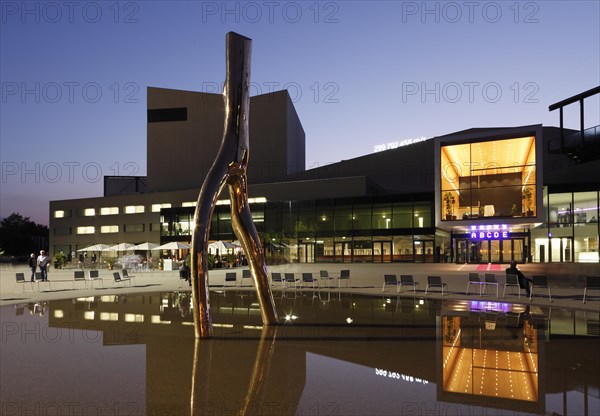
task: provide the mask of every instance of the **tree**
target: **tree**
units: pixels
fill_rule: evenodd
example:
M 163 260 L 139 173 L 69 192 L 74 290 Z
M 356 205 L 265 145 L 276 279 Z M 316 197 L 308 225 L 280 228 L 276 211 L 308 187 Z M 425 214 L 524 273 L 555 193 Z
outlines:
M 47 226 L 36 223 L 18 213 L 14 213 L 0 221 L 0 246 L 5 251 L 4 255 L 25 256 L 31 253 L 36 253 L 43 249 L 47 250 L 48 246 L 49 231 Z

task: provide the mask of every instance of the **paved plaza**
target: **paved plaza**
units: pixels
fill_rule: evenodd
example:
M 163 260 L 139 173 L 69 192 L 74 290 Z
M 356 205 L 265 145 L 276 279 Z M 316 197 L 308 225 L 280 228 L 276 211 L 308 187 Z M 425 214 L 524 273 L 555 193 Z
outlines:
M 441 292 L 437 288 L 425 295 L 428 275 L 440 276 L 447 287 L 443 299 L 479 299 L 494 302 L 528 302 L 523 294 L 519 300 L 515 288 L 507 288 L 506 296 L 502 297 L 505 265 L 387 263 L 383 264 L 338 264 L 291 264 L 269 267 L 269 272 L 294 273 L 300 280 L 302 272 L 312 272 L 318 281 L 319 270 L 327 270 L 331 276 L 339 276 L 341 269 L 350 269 L 351 279 L 346 287 L 346 281 L 342 281 L 339 289 L 337 280 L 319 281 L 319 291 L 343 292 L 372 295 L 382 295 L 383 274 L 411 274 L 419 285 L 415 294 L 411 288 L 403 288 L 399 294 L 394 287 L 387 286 L 384 293 L 388 296 L 442 298 Z M 187 291 L 191 289 L 186 281 L 180 282 L 178 271 L 151 271 L 131 273 L 136 277 L 130 284 L 116 283 L 113 278 L 113 271 L 100 268 L 99 275 L 103 282 L 73 281 L 74 269 L 59 270 L 51 269 L 49 273 L 50 284 L 42 283 L 30 283 L 16 283 L 15 274 L 22 271 L 29 280 L 29 272 L 26 265 L 4 265 L 0 272 L 0 306 L 22 303 L 114 294 L 173 291 Z M 524 264 L 519 267 L 527 277 L 537 274 L 544 274 L 548 276 L 552 299 L 551 303 L 546 288 L 535 289 L 531 305 L 600 312 L 600 290 L 588 291 L 585 305 L 582 301 L 586 275 L 600 276 L 600 264 L 542 264 Z M 253 290 L 251 279 L 242 279 L 242 268 L 211 270 L 209 276 L 211 290 L 223 290 L 225 272 L 237 272 L 237 285 L 227 284 L 224 290 Z M 500 284 L 498 297 L 495 288 L 491 287 L 481 296 L 478 292 L 478 288 L 472 287 L 466 296 L 469 272 L 476 272 L 483 278 L 484 273 L 496 273 Z M 316 289 L 306 287 L 295 289 L 291 287 L 283 288 L 279 284 L 272 287 L 275 298 L 284 291 L 302 290 L 311 291 Z M 87 280 L 88 273 L 86 269 L 85 274 Z

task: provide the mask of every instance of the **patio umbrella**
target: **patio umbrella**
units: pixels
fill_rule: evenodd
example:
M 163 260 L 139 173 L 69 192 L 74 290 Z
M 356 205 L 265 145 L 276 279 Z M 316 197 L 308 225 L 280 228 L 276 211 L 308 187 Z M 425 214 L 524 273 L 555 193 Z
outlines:
M 136 250 L 140 250 L 140 251 L 144 250 L 148 251 L 153 250 L 157 250 L 159 245 L 159 244 L 149 242 L 145 242 L 134 246 L 133 249 Z
M 129 243 L 121 243 L 110 247 L 109 250 L 112 251 L 126 251 L 133 250 L 135 246 L 133 244 Z
M 157 250 L 168 250 L 185 249 L 189 249 L 190 245 L 178 242 L 172 242 L 161 245 L 155 248 Z
M 93 251 L 103 251 L 110 248 L 110 246 L 105 244 L 97 244 L 77 250 L 78 252 Z

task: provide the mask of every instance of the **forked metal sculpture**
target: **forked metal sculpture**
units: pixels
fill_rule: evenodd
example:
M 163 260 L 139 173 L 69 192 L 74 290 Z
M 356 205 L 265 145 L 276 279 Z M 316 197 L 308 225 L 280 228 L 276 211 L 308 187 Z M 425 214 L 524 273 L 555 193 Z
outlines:
M 244 249 L 258 296 L 263 325 L 271 325 L 279 323 L 269 283 L 263 249 L 251 215 L 248 199 L 247 169 L 249 156 L 249 95 L 252 40 L 230 31 L 226 36 L 227 50 L 226 80 L 224 89 L 225 115 L 223 138 L 215 160 L 204 181 L 199 194 L 194 219 L 195 225 L 192 236 L 192 251 L 191 266 L 192 276 L 193 310 L 196 338 L 210 338 L 212 334 L 212 324 L 210 311 L 208 269 L 208 246 L 211 220 L 217 200 L 226 184 L 229 191 L 233 231 Z

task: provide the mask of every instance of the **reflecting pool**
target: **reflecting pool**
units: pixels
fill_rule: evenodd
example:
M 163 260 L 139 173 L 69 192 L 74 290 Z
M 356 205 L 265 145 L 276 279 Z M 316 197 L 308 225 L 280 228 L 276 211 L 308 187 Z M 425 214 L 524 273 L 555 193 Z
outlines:
M 195 341 L 190 292 L 171 292 L 101 296 L 1 307 L 2 336 L 0 363 L 2 415 L 156 415 L 179 414 L 226 415 L 238 414 L 275 415 L 511 415 L 531 414 L 600 415 L 600 359 L 599 314 L 517 304 L 348 295 L 333 292 L 288 290 L 275 300 L 282 325 L 262 327 L 259 306 L 252 292 L 212 292 L 211 299 L 215 338 Z

